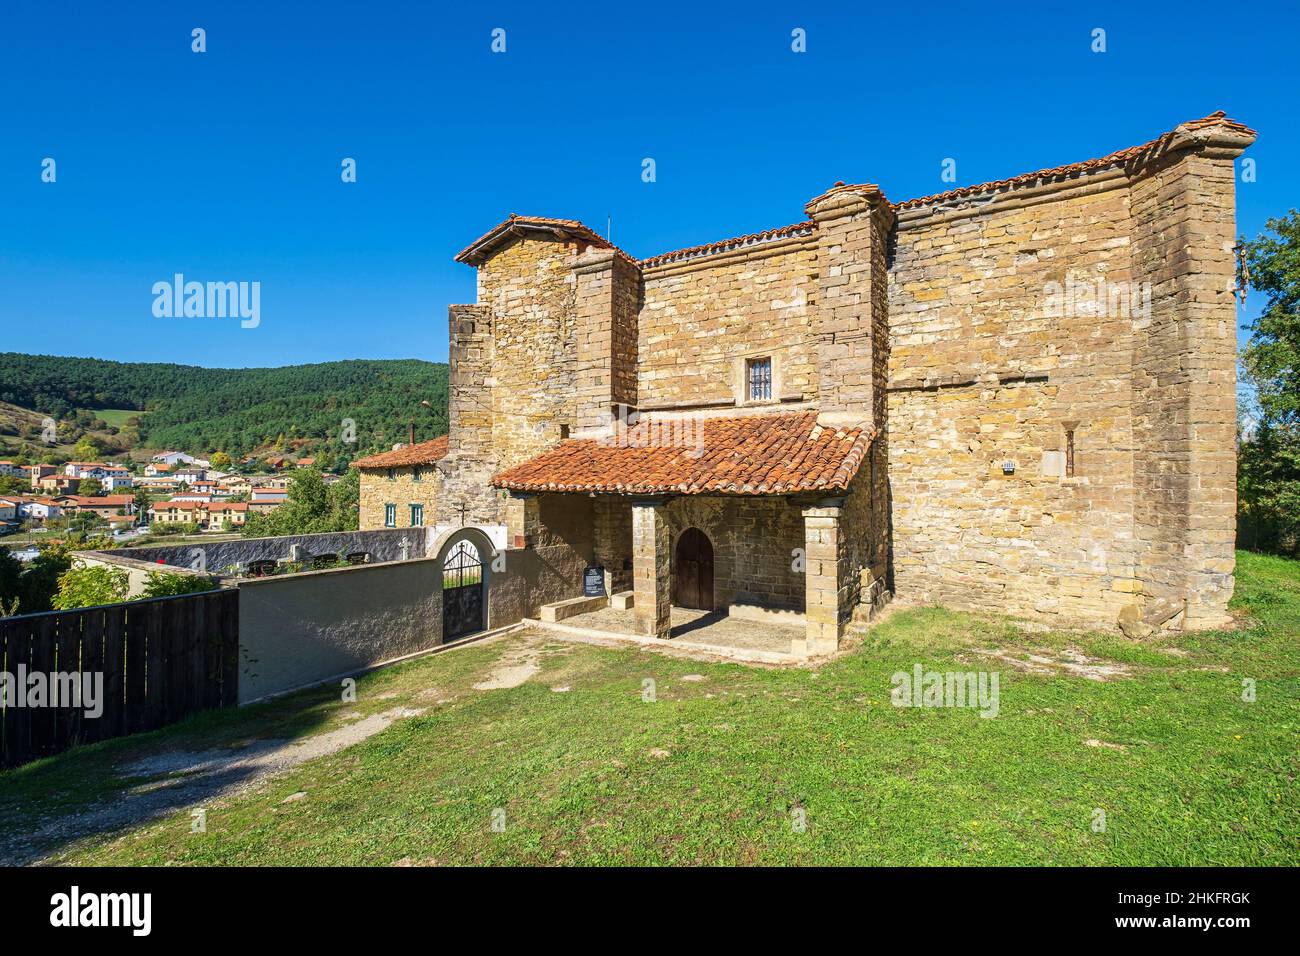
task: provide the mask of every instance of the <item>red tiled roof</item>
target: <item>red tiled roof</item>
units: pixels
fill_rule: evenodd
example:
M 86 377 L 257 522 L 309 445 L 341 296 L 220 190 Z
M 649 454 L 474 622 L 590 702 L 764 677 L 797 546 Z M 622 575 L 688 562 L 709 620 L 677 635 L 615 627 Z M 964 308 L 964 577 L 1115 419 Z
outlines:
M 805 205 L 805 212 L 811 215 L 812 208 L 820 202 L 838 193 L 849 192 L 861 194 L 871 194 L 880 198 L 883 202 L 887 203 L 883 193 L 878 185 L 870 183 L 848 184 L 838 180 L 830 189 L 808 201 Z
M 1224 111 L 1217 111 L 1208 116 L 1179 124 L 1176 128 L 1146 143 L 1119 150 L 1098 158 L 1019 175 L 1006 179 L 956 189 L 895 204 L 894 209 L 911 208 L 971 195 L 987 192 L 1124 164 L 1150 151 L 1155 151 L 1166 146 L 1180 133 L 1190 133 L 1214 126 L 1220 126 L 1240 136 L 1255 138 L 1256 131 L 1226 117 Z
M 69 501 L 78 506 L 85 507 L 121 507 L 133 502 L 133 496 L 123 495 L 93 496 L 66 495 L 56 498 L 59 502 Z
M 544 232 L 559 236 L 579 239 L 598 247 L 612 250 L 628 262 L 636 264 L 636 260 L 580 221 L 574 220 L 511 214 L 510 217 L 477 239 L 455 256 L 455 261 L 477 266 L 488 259 L 498 247 L 513 237 L 529 232 Z
M 198 508 L 207 508 L 210 503 L 206 502 L 187 500 L 168 500 L 170 501 L 154 503 L 151 507 L 152 510 L 165 510 L 174 508 L 184 510 L 190 510 Z
M 805 221 L 746 235 L 676 250 L 637 260 L 577 220 L 511 215 L 512 216 L 473 242 L 456 256 L 456 261 L 477 265 L 488 259 L 498 246 L 511 237 L 529 231 L 543 231 L 581 239 L 599 247 L 613 250 L 625 260 L 642 268 L 662 265 L 811 232 L 816 226 L 814 222 Z M 1222 110 L 1200 119 L 1188 121 L 1146 143 L 1119 150 L 1099 158 L 1018 175 L 1006 179 L 978 184 L 892 204 L 896 211 L 1077 174 L 1124 164 L 1169 145 L 1176 137 L 1217 126 L 1237 136 L 1255 138 L 1256 131 L 1227 117 Z M 831 189 L 807 202 L 805 210 L 837 192 L 870 190 L 882 195 L 878 186 L 871 184 L 846 184 L 838 181 Z
M 756 245 L 792 236 L 809 234 L 817 226 L 811 220 L 746 235 L 659 254 L 639 262 L 643 268 L 661 265 L 748 246 Z
M 351 463 L 352 467 L 367 468 L 379 468 L 429 464 L 442 460 L 448 454 L 449 436 L 442 436 L 429 441 L 405 446 L 395 450 L 374 455 L 355 460 Z
M 839 429 L 817 426 L 816 413 L 791 413 L 756 416 L 692 419 L 683 425 L 668 419 L 643 419 L 618 440 L 578 439 L 564 441 L 555 448 L 493 477 L 492 485 L 517 491 L 608 492 L 627 494 L 780 494 L 807 491 L 835 492 L 845 490 L 856 473 L 875 434 L 870 425 Z M 675 429 L 671 434 L 700 440 L 654 443 L 654 429 Z M 700 432 L 675 432 L 687 426 Z

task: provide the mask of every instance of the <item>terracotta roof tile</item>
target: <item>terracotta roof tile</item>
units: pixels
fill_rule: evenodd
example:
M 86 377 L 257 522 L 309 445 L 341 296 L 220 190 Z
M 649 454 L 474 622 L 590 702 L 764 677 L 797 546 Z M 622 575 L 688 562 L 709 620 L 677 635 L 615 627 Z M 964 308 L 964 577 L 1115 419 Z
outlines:
M 894 209 L 904 209 L 941 202 L 966 196 L 1024 185 L 1042 180 L 1059 178 L 1108 167 L 1122 165 L 1147 153 L 1165 147 L 1179 134 L 1193 132 L 1214 126 L 1220 126 L 1237 135 L 1255 137 L 1255 131 L 1227 117 L 1223 111 L 1218 111 L 1200 119 L 1185 122 L 1149 142 L 1119 150 L 1102 157 L 1057 167 L 1014 176 L 1010 178 L 956 189 L 895 204 Z
M 870 426 L 837 429 L 818 426 L 815 413 L 791 413 L 756 416 L 691 419 L 683 426 L 670 419 L 644 419 L 617 440 L 568 439 L 549 451 L 493 477 L 493 486 L 519 491 L 606 492 L 626 494 L 782 494 L 806 491 L 833 493 L 845 491 L 861 464 L 875 432 Z M 655 431 L 662 428 L 679 437 L 698 440 L 655 441 Z
M 815 223 L 810 220 L 742 236 L 663 253 L 640 261 L 642 268 L 667 264 L 744 247 L 761 244 L 783 238 L 810 234 L 815 227 Z
M 355 460 L 351 463 L 352 467 L 365 468 L 382 468 L 429 464 L 442 460 L 448 454 L 449 436 L 442 436 L 429 441 L 405 446 L 395 450 L 381 453 Z
M 632 264 L 637 264 L 635 259 L 578 220 L 512 215 L 508 218 L 481 236 L 455 256 L 455 261 L 477 266 L 488 259 L 500 244 L 511 237 L 530 231 L 564 235 L 583 240 L 595 246 L 612 250 L 619 256 Z

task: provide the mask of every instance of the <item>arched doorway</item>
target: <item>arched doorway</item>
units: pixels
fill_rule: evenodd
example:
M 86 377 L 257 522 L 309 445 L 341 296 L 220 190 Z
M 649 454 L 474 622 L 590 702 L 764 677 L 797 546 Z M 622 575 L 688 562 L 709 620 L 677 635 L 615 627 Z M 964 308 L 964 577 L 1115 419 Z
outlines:
M 486 571 L 483 556 L 473 542 L 466 537 L 455 541 L 446 549 L 442 565 L 443 643 L 484 630 L 486 626 Z
M 713 610 L 713 547 L 708 537 L 698 528 L 690 527 L 678 539 L 674 557 L 673 604 L 680 607 L 707 610 Z

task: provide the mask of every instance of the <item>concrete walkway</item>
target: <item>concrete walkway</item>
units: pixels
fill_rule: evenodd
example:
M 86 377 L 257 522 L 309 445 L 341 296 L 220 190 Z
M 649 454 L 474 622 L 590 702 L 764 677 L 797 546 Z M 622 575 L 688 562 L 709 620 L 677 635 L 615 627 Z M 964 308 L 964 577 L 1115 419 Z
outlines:
M 784 664 L 798 663 L 804 660 L 803 649 L 806 631 L 803 627 L 728 617 L 725 611 L 704 611 L 673 607 L 671 611 L 671 639 L 666 642 L 637 633 L 634 611 L 606 608 L 570 617 L 559 623 L 527 622 L 560 633 L 626 640 L 647 646 L 698 651 L 735 660 Z

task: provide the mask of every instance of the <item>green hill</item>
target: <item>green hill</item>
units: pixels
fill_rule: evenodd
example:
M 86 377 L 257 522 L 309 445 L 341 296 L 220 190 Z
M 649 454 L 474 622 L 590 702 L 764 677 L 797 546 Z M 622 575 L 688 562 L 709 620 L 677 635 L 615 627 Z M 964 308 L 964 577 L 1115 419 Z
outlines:
M 421 440 L 447 433 L 447 365 L 416 360 L 357 360 L 256 369 L 213 369 L 165 363 L 122 363 L 94 359 L 0 353 L 0 400 L 60 420 L 74 420 L 79 410 L 88 410 L 118 428 L 125 445 L 153 448 L 172 447 L 194 453 L 224 451 L 233 457 L 248 454 L 281 440 L 286 448 L 301 447 L 349 458 L 405 440 L 408 422 L 415 421 Z M 339 441 L 345 418 L 355 423 L 355 444 Z M 419 407 L 420 400 L 429 400 L 434 411 Z M 149 414 L 133 418 L 131 410 Z

